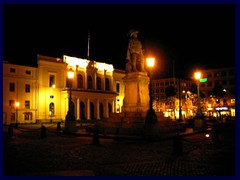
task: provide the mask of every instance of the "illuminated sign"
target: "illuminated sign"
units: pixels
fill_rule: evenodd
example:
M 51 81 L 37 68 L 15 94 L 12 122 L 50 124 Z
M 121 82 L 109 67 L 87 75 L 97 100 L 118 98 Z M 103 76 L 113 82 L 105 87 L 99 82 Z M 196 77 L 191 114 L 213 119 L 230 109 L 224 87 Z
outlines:
M 201 77 L 200 82 L 207 82 L 207 78 L 202 78 Z
M 224 110 L 228 110 L 228 107 L 216 107 L 215 109 L 218 111 Z

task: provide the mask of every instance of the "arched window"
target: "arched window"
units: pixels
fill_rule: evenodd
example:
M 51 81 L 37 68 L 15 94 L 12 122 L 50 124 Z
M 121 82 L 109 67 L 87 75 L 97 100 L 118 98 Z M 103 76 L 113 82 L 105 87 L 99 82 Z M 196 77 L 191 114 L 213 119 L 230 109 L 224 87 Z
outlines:
M 92 102 L 90 102 L 90 119 L 94 119 L 94 103 Z
M 85 116 L 85 106 L 84 102 L 81 101 L 80 104 L 80 118 L 82 119 L 86 119 Z
M 111 103 L 108 103 L 108 109 L 109 117 L 112 112 L 112 107 Z
M 101 86 L 101 78 L 99 77 L 97 77 L 97 90 L 101 90 L 102 89 Z
M 99 103 L 100 117 L 101 118 L 103 118 L 104 110 L 103 111 L 104 108 L 103 103 Z
M 83 76 L 80 74 L 78 74 L 77 77 L 77 88 L 83 88 Z
M 53 117 L 54 115 L 54 103 L 51 102 L 49 105 L 49 113 L 50 117 Z
M 110 91 L 110 82 L 108 78 L 105 78 L 105 89 L 106 91 Z
M 93 84 L 92 77 L 91 76 L 87 76 L 87 84 L 88 88 L 87 86 L 88 89 L 93 89 Z

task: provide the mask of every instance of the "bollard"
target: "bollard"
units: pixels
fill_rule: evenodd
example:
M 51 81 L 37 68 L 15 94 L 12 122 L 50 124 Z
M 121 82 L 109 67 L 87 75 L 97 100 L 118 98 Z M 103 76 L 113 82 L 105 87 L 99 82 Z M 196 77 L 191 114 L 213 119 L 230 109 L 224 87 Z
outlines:
M 99 138 L 99 133 L 97 129 L 94 130 L 94 131 L 92 144 L 95 145 L 100 145 Z
M 47 130 L 45 126 L 43 125 L 41 126 L 40 135 L 41 140 L 42 139 L 47 137 Z
M 58 122 L 57 125 L 57 132 L 61 132 L 61 122 Z
M 173 142 L 173 154 L 178 156 L 183 154 L 182 143 L 182 137 L 178 134 L 174 137 Z
M 13 124 L 10 124 L 8 128 L 8 137 L 11 138 L 13 137 Z

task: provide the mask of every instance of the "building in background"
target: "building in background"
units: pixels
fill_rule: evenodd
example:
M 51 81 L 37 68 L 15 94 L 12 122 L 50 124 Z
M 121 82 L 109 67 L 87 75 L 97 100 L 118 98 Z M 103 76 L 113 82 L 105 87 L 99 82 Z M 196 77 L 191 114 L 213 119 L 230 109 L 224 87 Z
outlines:
M 161 79 L 157 79 L 153 80 L 153 88 L 154 104 L 154 108 L 156 112 L 161 112 L 163 113 L 165 117 L 169 117 L 173 119 L 177 119 L 179 118 L 179 114 L 180 106 L 185 109 L 182 109 L 182 115 L 186 118 L 193 116 L 193 106 L 192 101 L 190 97 L 192 97 L 192 92 L 190 95 L 190 90 L 194 82 L 191 80 L 176 78 L 159 78 Z
M 3 101 L 3 123 L 5 124 L 16 123 L 16 119 L 20 123 L 34 123 L 49 122 L 64 121 L 68 110 L 69 92 L 71 85 L 72 96 L 72 100 L 74 104 L 74 113 L 77 120 L 83 119 L 87 120 L 108 118 L 112 112 L 120 113 L 123 101 L 124 93 L 124 87 L 122 79 L 125 74 L 125 71 L 119 70 L 115 70 L 111 64 L 93 61 L 64 55 L 63 58 L 57 58 L 39 55 L 38 56 L 38 67 L 32 67 L 9 64 L 4 61 L 3 68 L 3 92 L 4 96 Z M 74 71 L 74 76 L 73 81 L 67 78 L 67 71 Z M 19 102 L 19 106 L 15 107 L 15 102 Z
M 153 80 L 154 109 L 158 112 L 162 112 L 166 117 L 170 117 L 173 119 L 179 119 L 180 111 L 183 119 L 195 117 L 197 109 L 197 89 L 196 80 L 192 79 L 166 78 L 162 78 Z M 202 111 L 205 116 L 221 117 L 228 116 L 235 116 L 235 67 L 231 68 L 211 69 L 201 70 L 202 77 L 206 81 L 200 82 L 201 106 Z M 170 90 L 170 95 L 168 96 L 169 93 L 166 92 Z
M 220 114 L 226 116 L 235 116 L 235 70 L 234 66 L 229 68 L 214 69 L 210 69 L 202 70 L 202 76 L 207 79 L 207 83 L 201 83 L 200 87 L 201 91 L 205 96 L 205 104 L 207 115 L 212 116 L 219 116 Z

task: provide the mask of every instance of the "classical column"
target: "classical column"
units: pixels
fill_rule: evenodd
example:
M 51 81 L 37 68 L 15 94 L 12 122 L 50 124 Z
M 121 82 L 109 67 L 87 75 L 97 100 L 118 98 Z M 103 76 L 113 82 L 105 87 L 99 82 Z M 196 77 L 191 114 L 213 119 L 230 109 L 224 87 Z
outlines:
M 112 103 L 112 112 L 115 113 L 116 113 L 116 100 L 113 100 Z
M 97 99 L 95 100 L 96 104 L 96 109 L 95 107 L 96 111 L 96 119 L 100 119 L 100 115 L 99 104 L 99 99 Z
M 76 115 L 77 118 L 75 119 L 79 120 L 80 118 L 80 102 L 79 98 L 77 98 L 76 111 L 77 109 L 76 113 L 77 111 L 77 117 Z
M 90 118 L 90 102 L 89 98 L 86 98 L 86 119 L 89 120 Z

